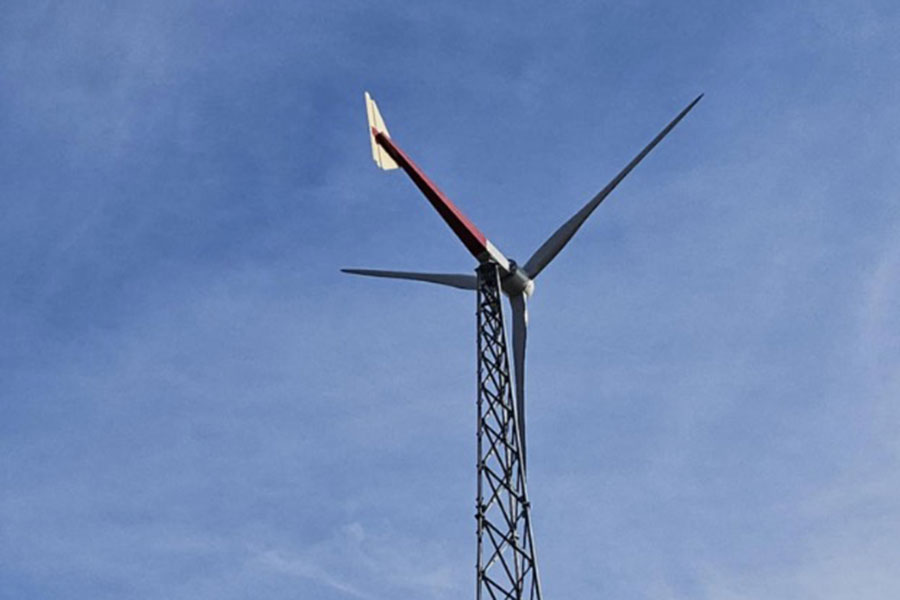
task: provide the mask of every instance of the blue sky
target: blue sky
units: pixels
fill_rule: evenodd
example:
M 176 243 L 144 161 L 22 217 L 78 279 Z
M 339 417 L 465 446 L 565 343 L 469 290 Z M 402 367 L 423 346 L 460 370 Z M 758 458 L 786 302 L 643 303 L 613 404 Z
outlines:
M 474 587 L 474 300 L 468 292 L 342 276 L 343 266 L 468 272 L 473 262 L 402 174 L 378 172 L 369 156 L 362 91 L 372 91 L 395 138 L 505 253 L 522 261 L 698 92 L 707 94 L 694 111 L 614 193 L 540 279 L 529 307 L 529 472 L 537 543 L 546 597 L 682 600 L 873 599 L 900 597 L 900 316 L 900 12 L 894 2 L 624 2 L 542 3 L 196 2 L 6 2 L 0 25 L 0 481 L 0 598 L 445 599 L 470 596 Z

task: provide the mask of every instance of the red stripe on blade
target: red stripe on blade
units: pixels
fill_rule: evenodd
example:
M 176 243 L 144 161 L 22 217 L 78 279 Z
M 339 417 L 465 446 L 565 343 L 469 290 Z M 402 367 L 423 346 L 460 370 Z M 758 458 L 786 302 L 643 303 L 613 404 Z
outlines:
M 372 129 L 377 141 L 393 159 L 396 163 L 400 165 L 456 235 L 463 243 L 473 256 L 481 261 L 488 250 L 486 237 L 468 219 L 440 190 L 403 151 L 392 142 L 387 136 Z

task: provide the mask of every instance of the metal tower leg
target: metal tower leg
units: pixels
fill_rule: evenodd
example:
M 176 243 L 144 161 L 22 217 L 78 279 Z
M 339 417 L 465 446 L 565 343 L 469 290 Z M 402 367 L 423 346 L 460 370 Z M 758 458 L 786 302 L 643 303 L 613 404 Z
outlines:
M 477 503 L 476 509 L 478 554 L 477 559 L 476 600 L 541 600 L 541 589 L 536 560 L 522 451 L 523 446 L 517 426 L 516 407 L 512 397 L 509 363 L 501 302 L 499 272 L 497 264 L 487 262 L 476 270 L 478 278 L 477 311 L 478 356 Z

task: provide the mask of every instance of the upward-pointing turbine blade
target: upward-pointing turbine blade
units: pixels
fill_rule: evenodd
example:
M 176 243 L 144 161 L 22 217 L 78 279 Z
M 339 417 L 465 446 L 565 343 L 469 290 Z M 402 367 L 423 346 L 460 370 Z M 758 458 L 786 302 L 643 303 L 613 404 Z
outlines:
M 477 286 L 476 276 L 465 274 L 447 274 L 392 271 L 364 269 L 341 269 L 342 272 L 350 274 L 386 278 L 412 280 L 439 284 L 469 290 L 475 290 Z
M 376 163 L 384 169 L 402 168 L 457 237 L 474 257 L 481 262 L 492 260 L 498 264 L 506 274 L 510 271 L 509 261 L 439 188 L 426 175 L 412 160 L 391 138 L 375 103 L 367 92 L 365 95 L 373 153 Z
M 536 277 L 553 259 L 563 248 L 597 207 L 615 188 L 654 148 L 687 114 L 702 98 L 702 93 L 685 108 L 621 171 L 595 196 L 545 241 L 526 263 L 524 268 L 531 278 Z
M 527 330 L 527 313 L 526 298 L 522 293 L 510 297 L 513 321 L 512 334 L 515 383 L 516 413 L 516 423 L 519 435 L 523 468 L 526 466 L 525 393 L 524 389 L 525 379 L 525 361 Z

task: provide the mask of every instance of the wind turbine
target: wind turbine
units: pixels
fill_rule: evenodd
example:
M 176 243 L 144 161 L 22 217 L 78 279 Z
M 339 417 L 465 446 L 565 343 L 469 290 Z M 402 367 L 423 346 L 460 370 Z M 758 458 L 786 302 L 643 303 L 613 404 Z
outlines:
M 487 238 L 440 190 L 406 154 L 392 140 L 377 106 L 367 91 L 365 97 L 373 159 L 380 168 L 386 170 L 403 169 L 467 249 L 480 263 L 494 262 L 499 266 L 502 291 L 508 297 L 512 311 L 512 334 L 516 408 L 523 460 L 525 453 L 525 361 L 528 318 L 527 309 L 527 298 L 534 292 L 535 280 L 560 252 L 599 205 L 616 187 L 688 113 L 703 98 L 702 93 L 690 103 L 670 122 L 602 189 L 545 241 L 522 266 L 505 256 Z M 469 290 L 477 290 L 477 279 L 475 275 L 392 271 L 365 269 L 341 269 L 345 273 L 376 277 L 421 281 Z

